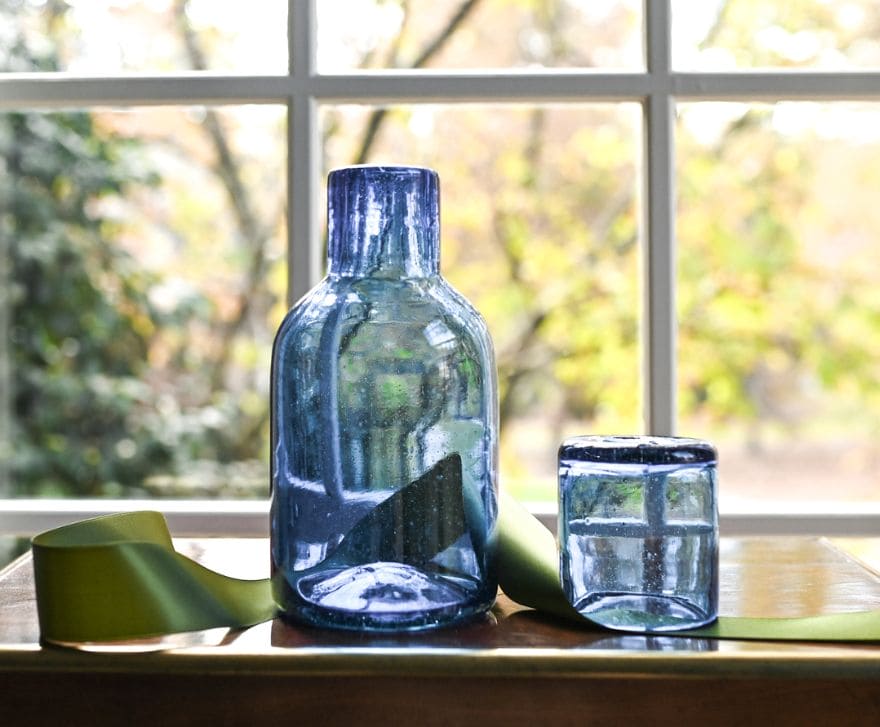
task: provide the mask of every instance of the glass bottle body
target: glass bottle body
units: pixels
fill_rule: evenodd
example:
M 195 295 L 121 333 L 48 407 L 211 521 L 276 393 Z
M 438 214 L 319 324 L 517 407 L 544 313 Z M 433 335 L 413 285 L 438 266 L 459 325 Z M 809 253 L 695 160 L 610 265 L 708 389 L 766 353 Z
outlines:
M 278 332 L 273 355 L 271 520 L 273 583 L 276 600 L 285 614 L 318 625 L 352 629 L 385 630 L 430 628 L 466 618 L 490 608 L 497 587 L 492 549 L 496 517 L 497 401 L 493 352 L 487 330 L 478 313 L 435 272 L 436 250 L 420 250 L 438 241 L 405 234 L 412 229 L 413 215 L 400 217 L 386 198 L 380 211 L 398 221 L 365 241 L 355 233 L 344 254 L 360 246 L 360 251 L 343 266 L 331 247 L 331 274 L 290 311 Z M 427 253 L 428 266 L 404 264 L 408 253 L 423 261 Z

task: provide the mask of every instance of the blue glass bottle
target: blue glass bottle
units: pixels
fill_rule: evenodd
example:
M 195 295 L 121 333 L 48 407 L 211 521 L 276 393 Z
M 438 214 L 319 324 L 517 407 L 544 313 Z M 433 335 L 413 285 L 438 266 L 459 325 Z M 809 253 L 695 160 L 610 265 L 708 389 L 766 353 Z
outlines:
M 272 457 L 271 546 L 274 595 L 283 615 L 320 626 L 370 630 L 405 630 L 430 628 L 465 619 L 490 608 L 497 590 L 493 551 L 497 506 L 497 386 L 492 344 L 484 322 L 474 308 L 439 275 L 439 181 L 435 172 L 423 168 L 358 166 L 332 171 L 328 180 L 328 276 L 290 310 L 277 333 L 272 359 L 271 434 Z

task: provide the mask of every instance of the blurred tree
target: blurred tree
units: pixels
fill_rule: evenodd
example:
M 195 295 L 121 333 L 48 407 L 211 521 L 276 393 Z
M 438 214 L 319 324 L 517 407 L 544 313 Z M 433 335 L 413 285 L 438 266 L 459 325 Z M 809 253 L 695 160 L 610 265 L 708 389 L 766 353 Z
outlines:
M 499 371 L 502 465 L 506 483 L 515 481 L 522 496 L 550 498 L 545 481 L 537 482 L 534 463 L 514 438 L 517 424 L 526 423 L 533 443 L 547 455 L 538 466 L 548 476 L 555 445 L 572 422 L 596 422 L 626 430 L 638 425 L 638 293 L 635 128 L 622 123 L 610 107 L 563 109 L 529 105 L 499 111 L 455 109 L 445 127 L 438 123 L 431 141 L 410 146 L 402 144 L 416 109 L 378 108 L 366 116 L 359 139 L 346 148 L 336 142 L 344 128 L 350 136 L 351 123 L 329 113 L 324 149 L 334 149 L 334 163 L 377 163 L 400 158 L 437 167 L 448 182 L 444 198 L 444 267 L 446 274 L 484 314 L 495 339 Z M 383 54 L 376 49 L 364 55 L 363 64 L 381 67 L 429 67 L 448 58 L 459 32 L 490 33 L 519 45 L 511 53 L 524 65 L 565 66 L 599 63 L 568 37 L 578 11 L 565 0 L 534 0 L 512 3 L 488 0 L 484 2 L 445 3 L 444 15 L 435 10 L 429 37 L 416 7 L 401 1 L 401 30 Z M 430 38 L 431 55 L 400 52 L 415 45 L 412 37 Z M 458 140 L 453 161 L 446 152 L 447 139 Z
M 700 109 L 685 108 L 677 137 L 679 164 L 679 290 L 681 413 L 693 421 L 739 428 L 753 453 L 761 452 L 781 431 L 789 442 L 819 436 L 826 441 L 852 440 L 849 445 L 834 444 L 841 455 L 850 444 L 876 439 L 880 425 L 880 303 L 876 291 L 876 245 L 871 240 L 870 202 L 856 192 L 869 181 L 851 182 L 854 177 L 876 167 L 877 146 L 863 144 L 840 125 L 832 142 L 808 120 L 817 105 L 804 104 L 800 131 L 786 130 L 778 106 L 733 107 L 730 120 L 709 140 L 699 139 L 687 117 Z M 876 48 L 874 28 L 880 27 L 880 7 L 875 3 L 763 3 L 752 0 L 723 1 L 699 48 L 726 51 L 742 66 L 821 66 L 858 63 Z M 843 205 L 848 228 L 835 232 L 830 210 Z M 833 166 L 836 179 L 823 184 L 828 166 Z M 853 429 L 851 416 L 858 415 L 858 427 Z
M 635 169 L 620 136 L 603 125 L 580 129 L 555 121 L 552 106 L 529 109 L 527 121 L 509 111 L 436 132 L 436 138 L 456 138 L 455 164 L 441 140 L 427 148 L 403 143 L 418 109 L 376 109 L 365 119 L 361 140 L 346 147 L 336 141 L 343 128 L 349 136 L 353 125 L 329 113 L 327 148 L 334 149 L 334 163 L 384 160 L 406 150 L 421 162 L 455 170 L 448 179 L 471 190 L 464 205 L 445 211 L 444 256 L 453 258 L 452 276 L 488 319 L 499 351 L 503 463 L 507 483 L 528 456 L 506 442 L 518 422 L 529 422 L 530 432 L 578 421 L 581 429 L 612 427 L 638 408 L 638 392 L 627 372 L 639 358 L 635 271 L 636 237 Z M 822 163 L 816 140 L 792 139 L 774 125 L 772 108 L 757 108 L 735 117 L 708 147 L 679 126 L 679 313 L 683 358 L 680 362 L 680 414 L 707 436 L 714 426 L 735 425 L 757 449 L 781 430 L 789 436 L 820 426 L 811 409 L 818 397 L 835 398 L 845 407 L 863 401 L 861 431 L 875 431 L 880 423 L 880 315 L 869 265 L 842 273 L 821 264 L 800 222 L 811 209 L 817 165 Z M 876 3 L 857 3 L 863 20 L 856 26 L 829 3 L 789 4 L 731 0 L 719 3 L 701 47 L 726 48 L 755 65 L 819 64 L 833 50 L 844 57 L 857 57 L 880 16 Z M 480 37 L 490 29 L 497 39 L 518 38 L 518 62 L 549 66 L 594 64 L 588 50 L 574 49 L 568 35 L 579 10 L 567 0 L 488 1 L 466 6 L 471 14 L 456 33 Z M 400 34 L 364 54 L 362 67 L 409 67 L 414 38 L 426 36 L 425 24 L 409 3 L 400 2 Z M 456 36 L 424 66 L 448 64 Z M 798 48 L 814 48 L 813 57 L 794 59 L 793 37 Z M 461 4 L 445 3 L 446 18 L 455 19 Z M 479 132 L 482 124 L 495 128 L 494 140 Z M 435 5 L 432 28 L 442 28 Z M 497 254 L 468 241 L 485 241 Z M 841 423 L 825 419 L 826 432 Z M 492 25 L 485 19 L 503 6 Z M 535 472 L 524 467 L 526 481 Z
M 7 173 L 0 181 L 4 214 L 0 254 L 5 295 L 0 301 L 0 334 L 4 343 L 0 360 L 0 440 L 4 449 L 0 474 L 7 494 L 30 495 L 138 496 L 143 495 L 261 496 L 266 493 L 262 475 L 267 423 L 265 403 L 251 391 L 252 372 L 261 370 L 252 337 L 266 338 L 275 297 L 264 282 L 271 256 L 269 241 L 277 237 L 283 206 L 263 216 L 244 178 L 248 170 L 236 152 L 220 114 L 210 108 L 188 120 L 206 139 L 214 161 L 207 160 L 188 130 L 173 126 L 179 117 L 160 120 L 152 135 L 101 113 L 11 113 L 0 116 L 0 156 Z M 178 229 L 166 218 L 143 218 L 152 230 L 119 216 L 143 203 L 144 209 L 160 209 L 149 190 L 169 186 L 158 177 L 149 145 L 171 148 L 179 160 L 213 178 L 226 193 L 232 226 L 221 240 L 205 229 Z M 12 34 L 3 59 L 4 68 L 17 71 L 56 70 L 75 36 L 66 1 L 56 0 L 43 6 L 27 27 L 12 20 L 21 2 L 1 0 L 0 25 Z M 194 248 L 199 266 L 229 239 L 235 255 L 233 284 L 210 290 L 184 283 L 180 268 L 146 267 L 138 256 L 153 243 L 149 239 L 131 240 L 148 232 Z M 198 70 L 205 66 L 199 40 L 188 23 L 185 2 L 173 4 L 168 36 L 179 41 L 182 57 Z M 189 225 L 192 203 L 179 192 L 171 205 Z
M 271 244 L 282 222 L 284 211 L 281 206 L 263 215 L 251 188 L 245 181 L 244 164 L 219 113 L 214 108 L 206 108 L 198 125 L 213 153 L 210 170 L 224 190 L 232 213 L 231 220 L 235 229 L 230 231 L 241 251 L 244 262 L 236 291 L 226 291 L 227 303 L 233 310 L 224 317 L 215 316 L 213 320 L 213 347 L 205 362 L 207 370 L 203 374 L 211 398 L 231 386 L 235 368 L 234 354 L 236 341 L 242 338 L 253 338 L 261 328 L 265 332 L 273 307 L 278 301 L 265 284 L 271 261 Z M 208 454 L 212 459 L 225 462 L 256 458 L 262 456 L 268 431 L 268 410 L 265 405 L 253 411 L 231 402 L 227 412 L 227 427 L 214 433 L 219 442 Z M 189 16 L 189 0 L 173 0 L 174 30 L 183 47 L 184 57 L 193 71 L 208 71 L 207 54 L 200 36 L 194 29 Z M 180 148 L 181 155 L 187 155 L 187 148 Z
M 14 383 L 0 395 L 0 422 L 5 422 L 16 492 L 135 493 L 143 482 L 165 472 L 172 479 L 197 460 L 228 463 L 265 455 L 265 408 L 243 405 L 236 382 L 242 370 L 233 353 L 242 342 L 265 332 L 276 300 L 262 283 L 272 263 L 269 245 L 283 212 L 267 211 L 245 180 L 244 162 L 220 113 L 207 108 L 197 123 L 207 156 L 181 150 L 215 177 L 230 203 L 231 235 L 240 254 L 240 283 L 218 296 L 199 293 L 171 310 L 152 307 L 150 293 L 161 282 L 113 243 L 114 223 L 96 201 L 141 190 L 156 178 L 136 164 L 138 147 L 87 114 L 6 114 L 0 118 L 2 219 L 0 259 L 6 258 L 6 326 L 12 344 L 0 358 L 0 379 Z M 434 165 L 445 179 L 444 258 L 450 278 L 487 316 L 498 348 L 505 477 L 533 478 L 528 457 L 508 439 L 518 424 L 542 433 L 541 446 L 559 439 L 568 424 L 586 430 L 639 427 L 637 155 L 635 109 L 588 104 L 569 107 L 456 106 L 450 111 L 419 107 L 323 111 L 326 165 L 394 160 Z M 821 159 L 813 139 L 793 143 L 774 126 L 772 110 L 754 108 L 737 116 L 708 144 L 678 125 L 679 261 L 681 415 L 745 428 L 758 446 L 771 426 L 798 432 L 815 390 L 865 403 L 865 419 L 880 419 L 880 299 L 872 291 L 870 265 L 831 272 L 810 256 L 802 224 Z M 401 0 L 376 0 L 377 10 L 397 9 L 398 31 L 361 46 L 360 68 L 599 66 L 630 28 L 629 5 L 558 0 L 454 0 L 427 4 Z M 865 53 L 866 28 L 880 27 L 880 7 L 860 0 L 861 24 L 829 3 L 761 3 L 756 0 L 721 1 L 701 46 L 727 49 L 748 65 L 820 63 L 834 47 L 847 57 Z M 188 0 L 168 0 L 168 34 L 193 69 L 205 68 L 212 35 L 194 32 Z M 53 68 L 52 56 L 29 53 L 19 38 L 4 50 L 9 69 Z M 64 2 L 51 0 L 45 37 L 63 38 Z M 577 34 L 588 13 L 604 13 L 594 43 Z M 161 345 L 171 352 L 147 385 L 146 359 Z M 0 0 L 1 28 L 12 29 L 16 0 Z M 182 405 L 170 413 L 157 402 L 159 388 Z M 426 135 L 411 132 L 421 117 L 437 125 Z M 195 325 L 206 332 L 194 347 L 189 334 Z M 814 48 L 806 60 L 790 53 Z M 550 489 L 528 494 L 550 497 Z
M 173 446 L 162 438 L 151 391 L 142 379 L 150 338 L 161 320 L 147 297 L 152 280 L 113 241 L 113 221 L 101 214 L 97 202 L 104 197 L 123 194 L 133 185 L 154 183 L 156 179 L 134 162 L 132 143 L 98 133 L 88 113 L 5 113 L 0 116 L 0 233 L 6 278 L 3 282 L 7 335 L 1 343 L 7 360 L 4 391 L 6 440 L 0 444 L 5 465 L 3 491 L 15 495 L 118 495 L 126 488 L 137 488 L 149 474 L 169 465 Z M 53 55 L 32 53 L 19 34 L 6 49 L 6 67 L 15 70 L 52 70 L 55 66 Z M 14 28 L 15 2 L 0 3 L 0 24 Z M 48 23 L 63 23 L 63 6 L 55 2 Z

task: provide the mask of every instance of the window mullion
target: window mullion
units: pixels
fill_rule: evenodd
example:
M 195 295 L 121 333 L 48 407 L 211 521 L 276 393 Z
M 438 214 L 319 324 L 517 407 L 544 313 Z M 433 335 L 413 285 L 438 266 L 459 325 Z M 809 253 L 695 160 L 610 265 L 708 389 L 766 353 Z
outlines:
M 292 303 L 307 292 L 320 278 L 322 271 L 321 252 L 318 233 L 318 189 L 320 149 L 316 103 L 312 87 L 315 76 L 316 10 L 315 0 L 289 0 L 289 38 L 293 92 L 288 101 L 288 155 L 287 159 L 288 181 L 288 302 Z
M 660 435 L 675 434 L 676 399 L 675 235 L 674 228 L 674 151 L 673 122 L 674 104 L 671 94 L 671 20 L 669 0 L 645 0 L 646 59 L 650 81 L 650 90 L 644 103 L 644 201 L 643 205 L 644 229 L 643 287 L 644 291 L 643 336 L 644 426 L 649 433 Z
M 729 72 L 708 72 L 704 73 L 686 72 L 675 73 L 673 79 L 673 94 L 678 97 L 685 97 L 689 100 L 763 102 L 795 100 L 818 101 L 866 101 L 877 102 L 880 97 L 880 72 L 875 70 L 837 71 L 769 70 L 760 69 Z
M 878 101 L 880 97 L 880 71 L 804 71 L 791 69 L 703 73 L 659 71 L 654 64 L 650 74 L 603 72 L 590 70 L 521 72 L 517 71 L 415 73 L 411 71 L 376 71 L 329 75 L 268 75 L 246 76 L 201 72 L 168 73 L 157 77 L 143 74 L 94 77 L 65 73 L 0 73 L 0 109 L 10 110 L 69 107 L 124 106 L 278 103 L 303 93 L 326 103 L 446 103 L 491 101 L 533 103 L 574 103 L 635 101 L 660 92 L 693 100 L 773 101 L 788 100 L 832 101 Z
M 225 105 L 278 103 L 291 93 L 291 78 L 283 76 L 244 76 L 226 75 L 209 72 L 187 72 L 154 76 L 141 74 L 100 77 L 79 76 L 65 72 L 54 73 L 0 74 L 0 109 L 13 110 L 70 107 L 83 108 L 99 106 L 118 106 L 123 107 L 161 105 Z

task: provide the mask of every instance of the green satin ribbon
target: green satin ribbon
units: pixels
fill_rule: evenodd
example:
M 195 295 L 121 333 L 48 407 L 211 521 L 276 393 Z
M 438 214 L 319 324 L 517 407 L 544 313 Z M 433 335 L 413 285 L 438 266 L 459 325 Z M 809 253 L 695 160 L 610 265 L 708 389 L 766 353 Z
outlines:
M 214 628 L 248 626 L 270 619 L 275 611 L 268 580 L 248 581 L 228 577 L 207 569 L 175 551 L 164 517 L 158 512 L 140 511 L 93 518 L 43 533 L 33 538 L 32 545 L 35 584 L 41 636 L 43 640 L 55 642 L 108 641 Z
M 589 619 L 575 610 L 568 602 L 559 582 L 557 545 L 554 536 L 521 505 L 511 497 L 502 494 L 499 521 L 499 570 L 502 590 L 514 601 L 583 624 Z M 862 642 L 880 641 L 880 610 L 795 618 L 768 618 L 720 617 L 711 625 L 687 631 L 664 632 L 663 635 L 746 640 Z
M 252 581 L 231 578 L 209 570 L 175 551 L 163 516 L 156 512 L 133 512 L 95 518 L 46 532 L 33 538 L 34 572 L 42 640 L 62 643 L 118 640 L 221 627 L 246 627 L 271 618 L 275 612 L 269 579 Z M 587 628 L 596 626 L 570 606 L 559 584 L 557 547 L 554 537 L 512 497 L 501 495 L 497 552 L 501 588 L 513 601 L 562 617 Z M 880 641 L 880 611 L 797 618 L 753 618 L 723 617 L 708 627 L 668 635 L 712 638 L 817 641 Z

